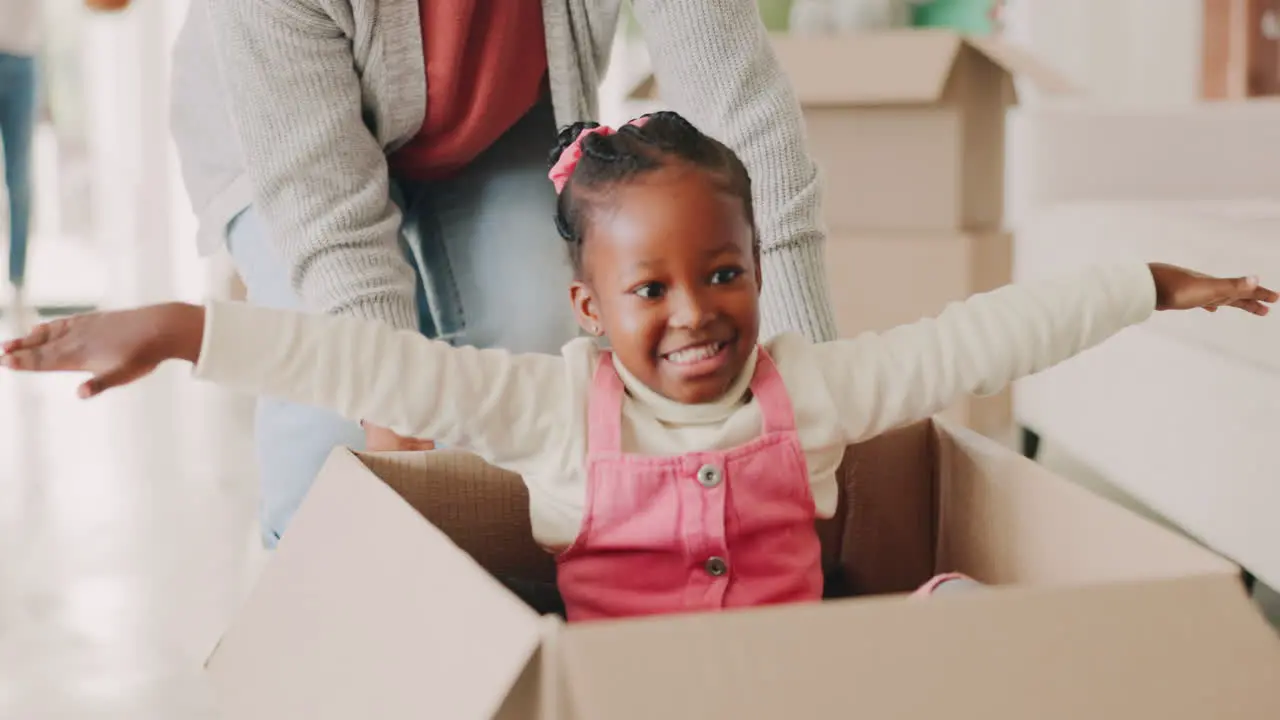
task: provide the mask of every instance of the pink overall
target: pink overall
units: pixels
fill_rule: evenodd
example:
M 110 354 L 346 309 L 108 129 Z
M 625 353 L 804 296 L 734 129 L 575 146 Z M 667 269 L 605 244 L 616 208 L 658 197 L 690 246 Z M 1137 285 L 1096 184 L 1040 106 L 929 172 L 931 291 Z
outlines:
M 584 520 L 575 542 L 558 557 L 558 582 L 569 622 L 576 621 L 821 600 L 823 587 L 820 544 L 815 527 L 815 510 L 806 463 L 796 431 L 793 410 L 784 384 L 770 357 L 761 348 L 751 390 L 763 416 L 763 434 L 750 442 L 729 450 L 660 457 L 626 454 L 621 451 L 622 406 L 625 390 L 608 352 L 600 359 L 589 400 L 588 479 Z

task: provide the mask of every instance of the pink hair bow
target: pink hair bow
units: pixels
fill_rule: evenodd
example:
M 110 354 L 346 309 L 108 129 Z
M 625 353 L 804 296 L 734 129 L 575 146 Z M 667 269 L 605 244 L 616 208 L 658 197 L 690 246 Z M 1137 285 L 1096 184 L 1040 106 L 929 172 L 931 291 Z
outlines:
M 550 169 L 548 176 L 555 188 L 556 192 L 560 194 L 572 175 L 582 156 L 582 143 L 587 136 L 597 134 L 604 136 L 612 135 L 617 131 L 608 126 L 602 125 L 582 131 L 569 146 L 564 149 L 554 166 Z M 642 117 L 631 121 L 626 124 L 638 127 L 643 126 L 648 118 Z

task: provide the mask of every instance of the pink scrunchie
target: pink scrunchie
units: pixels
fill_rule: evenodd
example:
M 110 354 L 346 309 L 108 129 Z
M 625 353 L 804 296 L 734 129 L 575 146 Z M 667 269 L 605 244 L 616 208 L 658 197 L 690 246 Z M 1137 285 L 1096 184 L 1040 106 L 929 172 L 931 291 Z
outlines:
M 560 194 L 572 175 L 582 156 L 582 142 L 588 135 L 597 134 L 608 136 L 616 132 L 613 128 L 603 125 L 582 131 L 569 146 L 564 149 L 554 166 L 550 169 L 548 176 L 555 188 L 556 192 Z M 648 118 L 642 117 L 631 121 L 626 124 L 638 127 L 643 126 Z

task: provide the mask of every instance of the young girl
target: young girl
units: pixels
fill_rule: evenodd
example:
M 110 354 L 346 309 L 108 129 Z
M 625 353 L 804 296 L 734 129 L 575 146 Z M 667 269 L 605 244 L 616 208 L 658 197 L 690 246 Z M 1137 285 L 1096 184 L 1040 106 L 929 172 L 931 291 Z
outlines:
M 1216 279 L 1170 266 L 1137 264 L 1092 268 L 1055 281 L 1009 286 L 950 306 L 936 318 L 848 340 L 817 344 L 788 333 L 758 345 L 760 269 L 749 176 L 735 154 L 672 112 L 647 116 L 618 130 L 581 123 L 562 131 L 550 176 L 560 194 L 556 222 L 577 273 L 568 296 L 588 337 L 572 341 L 556 356 L 457 347 L 377 323 L 215 302 L 203 307 L 173 304 L 57 320 L 4 347 L 3 365 L 21 371 L 90 371 L 80 395 L 89 397 L 144 376 L 166 359 L 190 361 L 196 377 L 245 391 L 320 406 L 415 437 L 437 438 L 523 476 L 529 489 L 533 531 L 541 545 L 558 555 L 558 581 L 570 621 L 820 599 L 823 581 L 815 518 L 831 516 L 837 504 L 836 470 L 848 445 L 940 411 L 966 393 L 994 393 L 1018 378 L 1069 358 L 1159 309 L 1237 307 L 1263 316 L 1277 296 L 1251 279 Z

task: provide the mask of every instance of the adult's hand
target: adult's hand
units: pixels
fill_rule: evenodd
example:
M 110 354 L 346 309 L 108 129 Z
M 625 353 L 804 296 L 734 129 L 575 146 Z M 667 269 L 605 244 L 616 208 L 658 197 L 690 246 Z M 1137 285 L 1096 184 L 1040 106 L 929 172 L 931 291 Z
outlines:
M 366 450 L 370 452 L 417 451 L 433 450 L 435 446 L 433 441 L 403 437 L 386 428 L 362 421 L 361 425 L 365 432 Z
M 403 330 L 417 329 L 416 278 L 412 264 L 399 246 L 401 214 L 390 198 L 390 178 L 384 146 L 361 112 L 369 98 L 364 96 L 349 33 L 330 0 L 219 0 L 205 3 L 225 83 L 255 207 L 264 220 L 274 252 L 287 269 L 302 304 L 311 311 L 380 320 Z M 404 10 L 384 10 L 381 21 L 397 17 Z M 412 3 L 382 3 L 402 7 Z M 409 132 L 396 126 L 390 132 Z

